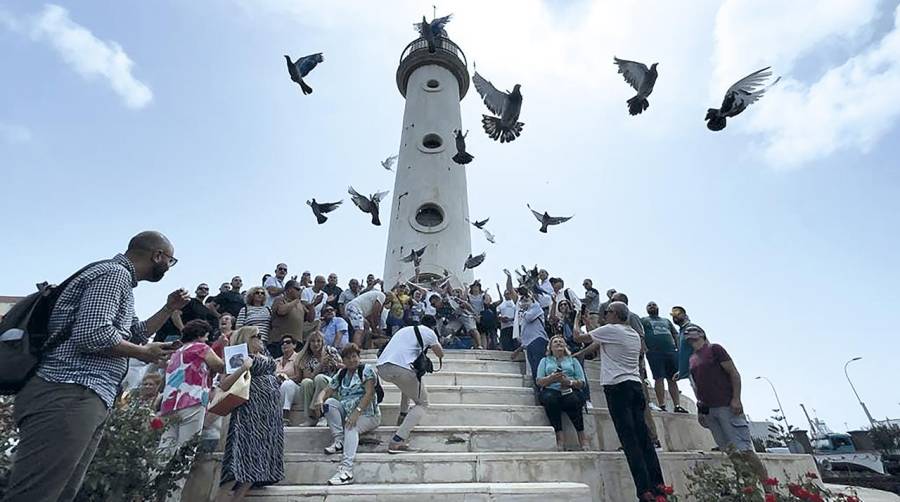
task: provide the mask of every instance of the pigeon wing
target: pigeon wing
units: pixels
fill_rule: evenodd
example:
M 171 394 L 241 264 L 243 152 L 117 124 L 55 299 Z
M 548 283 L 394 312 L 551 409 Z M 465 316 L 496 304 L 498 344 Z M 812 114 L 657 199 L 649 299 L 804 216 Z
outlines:
M 649 70 L 647 66 L 642 63 L 628 60 L 625 60 L 614 57 L 614 62 L 618 67 L 618 73 L 622 74 L 626 82 L 636 90 L 639 91 Z
M 300 58 L 295 64 L 301 77 L 306 76 L 310 71 L 316 67 L 319 61 L 318 60 L 322 53 L 316 53 Z
M 772 76 L 771 67 L 767 67 L 752 73 L 741 79 L 731 86 L 726 93 L 727 94 L 734 92 L 752 94 L 765 84 L 767 79 Z
M 531 211 L 535 217 L 539 222 L 543 223 L 543 214 L 540 213 L 532 209 L 528 203 L 527 206 Z
M 557 225 L 565 222 L 571 219 L 574 215 L 573 216 L 563 217 L 551 217 L 547 220 L 548 225 Z
M 342 204 L 343 200 L 338 200 L 340 201 L 329 203 L 320 203 L 319 208 L 320 212 L 324 213 L 328 213 L 333 211 L 339 207 Z
M 369 200 L 364 196 L 360 194 L 351 186 L 350 186 L 347 192 L 351 195 L 351 199 L 355 205 L 365 212 L 369 211 L 370 205 Z
M 390 192 L 391 191 L 384 191 L 382 192 L 378 192 L 373 195 L 372 198 L 376 203 L 379 202 L 385 198 Z
M 390 169 L 394 164 L 398 157 L 398 155 L 392 155 L 385 159 L 385 160 L 382 164 L 386 169 Z
M 447 23 L 451 20 L 453 14 L 449 14 L 445 16 L 435 19 L 430 23 L 433 35 L 439 36 L 444 36 L 446 33 L 444 28 Z
M 411 251 L 410 254 L 403 257 L 399 260 L 402 262 L 408 263 L 413 262 L 416 256 L 415 251 Z
M 482 98 L 485 105 L 491 112 L 498 116 L 502 116 L 508 100 L 508 94 L 497 90 L 489 81 L 485 79 L 476 71 L 473 77 L 473 82 L 477 91 Z

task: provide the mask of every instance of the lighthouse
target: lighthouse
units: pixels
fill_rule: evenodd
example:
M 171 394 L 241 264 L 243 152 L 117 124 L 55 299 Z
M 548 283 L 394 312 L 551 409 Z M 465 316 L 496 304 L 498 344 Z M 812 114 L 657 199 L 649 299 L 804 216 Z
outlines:
M 466 174 L 465 167 L 454 162 L 452 158 L 455 153 L 454 131 L 461 128 L 460 102 L 468 90 L 470 79 L 464 52 L 446 36 L 438 36 L 431 52 L 425 39 L 421 38 L 409 43 L 401 55 L 396 75 L 398 90 L 405 99 L 405 104 L 391 208 L 390 222 L 383 279 L 387 287 L 415 278 L 415 263 L 400 261 L 412 251 L 426 246 L 419 268 L 418 282 L 440 281 L 448 272 L 455 287 L 473 281 L 473 272 L 462 268 L 471 251 Z

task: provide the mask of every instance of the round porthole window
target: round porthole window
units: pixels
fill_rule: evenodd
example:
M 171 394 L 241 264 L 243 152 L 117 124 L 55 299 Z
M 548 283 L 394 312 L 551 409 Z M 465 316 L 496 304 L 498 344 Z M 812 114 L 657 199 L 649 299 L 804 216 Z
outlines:
M 429 133 L 424 136 L 422 142 L 422 146 L 429 150 L 435 150 L 439 148 L 443 145 L 443 139 L 438 135 L 433 133 Z
M 426 82 L 426 86 L 431 89 L 438 89 L 440 86 L 440 82 L 434 79 L 431 79 Z
M 437 227 L 443 223 L 444 219 L 443 211 L 436 204 L 425 204 L 418 209 L 415 216 L 416 222 L 420 225 L 427 228 L 432 228 Z

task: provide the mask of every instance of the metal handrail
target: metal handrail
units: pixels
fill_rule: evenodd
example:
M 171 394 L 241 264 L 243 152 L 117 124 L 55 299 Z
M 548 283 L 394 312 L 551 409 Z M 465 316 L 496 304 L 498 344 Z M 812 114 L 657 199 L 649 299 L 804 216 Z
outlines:
M 458 45 L 448 38 L 438 36 L 435 41 L 435 51 L 452 55 L 459 59 L 467 69 L 467 61 L 464 53 Z M 423 38 L 418 38 L 407 45 L 400 57 L 400 64 L 413 53 L 423 50 L 427 52 L 428 48 L 427 41 Z

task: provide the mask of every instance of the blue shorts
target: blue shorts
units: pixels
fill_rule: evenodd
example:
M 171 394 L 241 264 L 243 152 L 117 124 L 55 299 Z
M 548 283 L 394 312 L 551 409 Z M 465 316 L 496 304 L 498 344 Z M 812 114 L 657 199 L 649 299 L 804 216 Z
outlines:
M 678 372 L 678 365 L 677 352 L 646 352 L 646 358 L 650 366 L 654 380 L 667 379 L 671 379 Z

